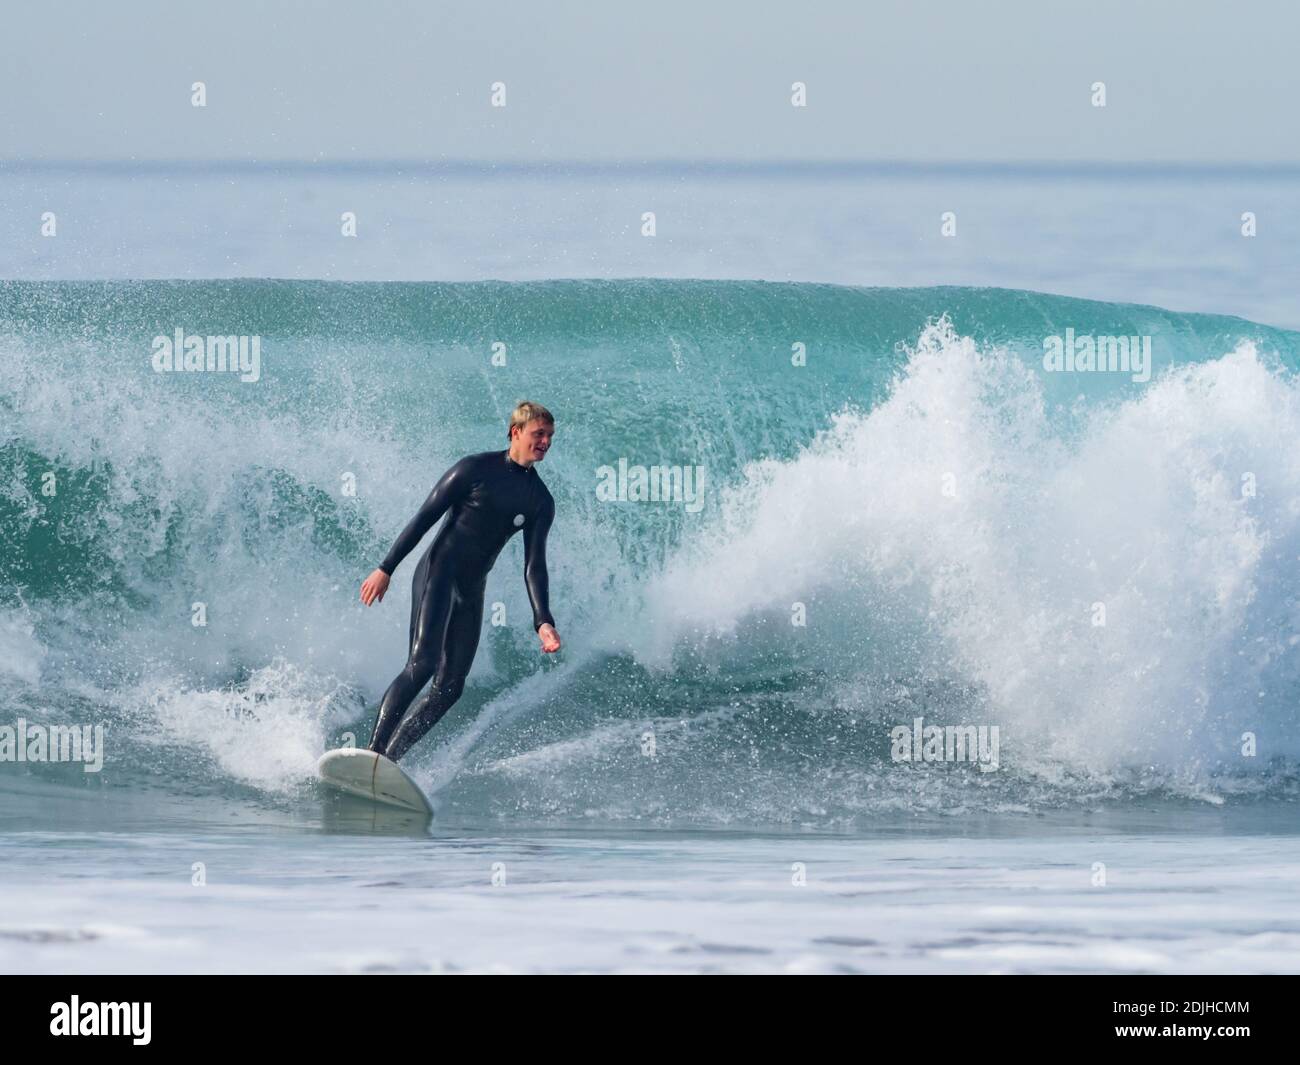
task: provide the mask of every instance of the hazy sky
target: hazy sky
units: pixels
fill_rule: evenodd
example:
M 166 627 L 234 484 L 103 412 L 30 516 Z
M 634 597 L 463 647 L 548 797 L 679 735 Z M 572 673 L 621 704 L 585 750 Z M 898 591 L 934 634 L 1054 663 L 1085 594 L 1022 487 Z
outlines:
M 0 160 L 328 159 L 609 160 L 801 160 L 1188 161 L 1225 164 L 1299 161 L 1300 5 L 1288 0 L 1145 2 L 1135 0 L 882 2 L 838 0 L 660 0 L 634 4 L 491 0 L 475 3 L 124 0 L 117 3 L 12 0 L 0 16 Z M 791 83 L 808 84 L 808 108 L 790 106 Z M 507 84 L 507 108 L 489 106 L 493 81 Z M 190 86 L 206 81 L 208 107 L 191 107 Z M 1106 82 L 1107 107 L 1090 105 L 1092 82 Z

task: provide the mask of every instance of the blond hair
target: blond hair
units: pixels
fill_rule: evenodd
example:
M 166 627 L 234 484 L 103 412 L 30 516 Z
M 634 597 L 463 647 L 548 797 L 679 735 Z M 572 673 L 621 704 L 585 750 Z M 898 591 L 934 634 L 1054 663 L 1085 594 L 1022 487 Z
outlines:
M 554 426 L 555 420 L 550 411 L 541 404 L 525 400 L 518 403 L 512 412 L 508 424 L 508 438 L 513 439 L 513 429 L 517 426 L 522 430 L 531 420 L 541 420 Z

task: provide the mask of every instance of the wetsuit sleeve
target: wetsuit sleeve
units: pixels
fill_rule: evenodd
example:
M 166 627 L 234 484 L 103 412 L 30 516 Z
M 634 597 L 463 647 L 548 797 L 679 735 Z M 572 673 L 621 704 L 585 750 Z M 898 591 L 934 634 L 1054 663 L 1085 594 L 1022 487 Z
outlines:
M 525 561 L 525 581 L 534 615 L 534 630 L 538 630 L 544 624 L 556 624 L 549 610 L 548 595 L 549 585 L 546 558 L 546 541 L 554 516 L 554 501 L 549 495 L 535 517 L 524 529 Z
M 378 568 L 389 576 L 453 503 L 463 498 L 469 491 L 471 477 L 467 461 L 463 459 L 450 468 L 437 483 L 417 513 L 399 535 L 388 554 Z

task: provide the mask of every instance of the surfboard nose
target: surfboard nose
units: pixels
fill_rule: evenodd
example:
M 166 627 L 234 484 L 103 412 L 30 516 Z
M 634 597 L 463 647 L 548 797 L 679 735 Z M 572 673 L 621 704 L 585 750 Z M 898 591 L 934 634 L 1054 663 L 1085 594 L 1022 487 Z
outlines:
M 319 769 L 327 764 L 331 764 L 349 758 L 368 758 L 376 760 L 382 757 L 378 753 L 365 748 L 340 748 L 326 751 L 318 760 L 317 767 Z
M 394 806 L 432 816 L 433 809 L 424 793 L 411 777 L 396 763 L 379 753 L 362 748 L 341 748 L 325 752 L 317 762 L 318 774 L 324 783 L 357 797 L 387 805 Z

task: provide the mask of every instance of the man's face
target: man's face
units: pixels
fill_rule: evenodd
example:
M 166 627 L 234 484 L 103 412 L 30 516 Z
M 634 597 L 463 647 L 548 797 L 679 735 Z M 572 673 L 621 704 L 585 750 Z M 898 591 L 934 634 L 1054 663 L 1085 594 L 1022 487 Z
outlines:
M 522 453 L 520 457 L 525 461 L 538 462 L 543 459 L 551 444 L 554 433 L 554 424 L 534 418 L 516 433 L 516 444 Z

